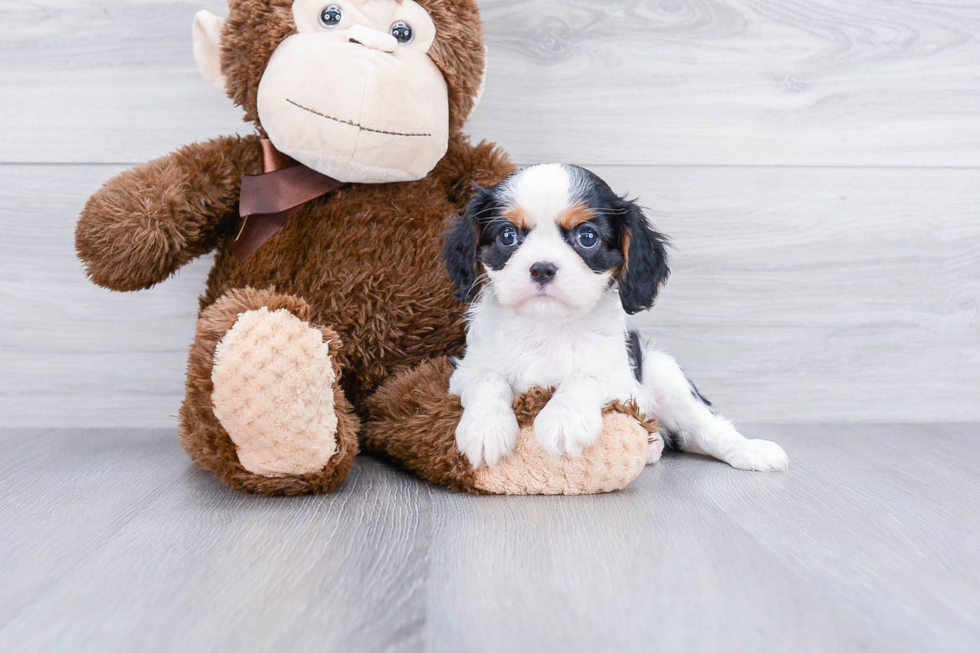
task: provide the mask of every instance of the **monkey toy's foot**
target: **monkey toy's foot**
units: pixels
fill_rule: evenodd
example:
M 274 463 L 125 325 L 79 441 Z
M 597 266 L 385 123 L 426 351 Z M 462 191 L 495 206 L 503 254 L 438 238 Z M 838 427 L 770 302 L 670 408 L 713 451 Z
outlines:
M 322 469 L 336 451 L 337 417 L 335 413 L 332 386 L 336 379 L 327 343 L 320 332 L 283 308 L 271 311 L 263 307 L 242 313 L 218 344 L 211 375 L 214 386 L 212 401 L 215 414 L 237 447 L 239 461 L 249 472 L 270 477 L 304 474 Z
M 266 494 L 299 494 L 331 491 L 347 476 L 356 452 L 357 420 L 338 385 L 340 370 L 334 359 L 340 344 L 336 332 L 307 323 L 309 307 L 298 298 L 247 288 L 230 292 L 202 313 L 189 365 L 187 397 L 181 411 L 181 442 L 197 463 L 234 488 Z

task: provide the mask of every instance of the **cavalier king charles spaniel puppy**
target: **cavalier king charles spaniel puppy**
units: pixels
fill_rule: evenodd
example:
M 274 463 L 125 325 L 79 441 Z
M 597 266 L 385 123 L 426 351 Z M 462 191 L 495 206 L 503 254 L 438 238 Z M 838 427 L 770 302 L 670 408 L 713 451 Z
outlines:
M 669 274 L 666 237 L 653 229 L 637 204 L 615 194 L 603 180 L 581 167 L 548 163 L 519 170 L 494 187 L 480 190 L 449 232 L 443 255 L 462 301 L 470 303 L 465 356 L 456 361 L 449 392 L 460 397 L 464 411 L 456 432 L 457 446 L 475 468 L 484 462 L 491 466 L 513 451 L 520 432 L 512 405 L 515 396 L 535 386 L 555 387 L 555 394 L 533 422 L 536 443 L 553 455 L 578 456 L 597 440 L 603 428 L 602 408 L 614 400 L 635 400 L 643 413 L 658 418 L 669 446 L 715 457 L 739 469 L 773 471 L 787 469 L 787 455 L 775 442 L 745 439 L 730 422 L 716 413 L 675 361 L 628 327 L 627 317 L 650 308 Z M 651 443 L 647 463 L 659 460 L 664 444 L 660 439 Z

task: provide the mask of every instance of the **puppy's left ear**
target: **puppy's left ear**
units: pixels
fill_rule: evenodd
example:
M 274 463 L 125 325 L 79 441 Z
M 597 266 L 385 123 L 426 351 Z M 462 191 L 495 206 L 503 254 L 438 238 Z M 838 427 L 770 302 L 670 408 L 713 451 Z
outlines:
M 489 208 L 491 199 L 485 189 L 477 188 L 478 192 L 469 205 L 465 213 L 454 221 L 443 249 L 443 258 L 457 289 L 455 296 L 457 300 L 467 303 L 472 301 L 478 293 L 479 267 L 477 252 L 479 245 L 479 224 L 477 218 Z
M 622 203 L 623 213 L 622 250 L 625 261 L 618 275 L 620 295 L 624 310 L 631 315 L 652 307 L 659 290 L 666 282 L 670 274 L 667 249 L 669 242 L 666 236 L 654 230 L 640 208 L 636 203 L 623 199 Z

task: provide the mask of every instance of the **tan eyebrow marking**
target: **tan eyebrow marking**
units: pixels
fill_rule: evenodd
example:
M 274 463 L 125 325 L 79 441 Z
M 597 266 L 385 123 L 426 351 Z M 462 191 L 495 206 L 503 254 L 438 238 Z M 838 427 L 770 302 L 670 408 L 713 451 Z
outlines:
M 519 228 L 527 230 L 531 229 L 533 225 L 526 211 L 521 206 L 512 206 L 501 212 L 501 216 L 507 219 Z
M 592 220 L 595 216 L 594 212 L 582 202 L 577 202 L 560 213 L 557 220 L 558 225 L 566 230 L 571 230 L 583 223 Z

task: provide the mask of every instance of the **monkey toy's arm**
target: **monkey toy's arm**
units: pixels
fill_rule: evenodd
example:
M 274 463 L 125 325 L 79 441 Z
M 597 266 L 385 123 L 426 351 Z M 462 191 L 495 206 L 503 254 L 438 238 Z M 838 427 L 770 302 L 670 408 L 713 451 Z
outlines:
M 256 171 L 261 164 L 261 149 L 255 136 L 243 137 L 225 137 L 186 146 L 173 153 L 129 170 L 112 179 L 90 199 L 82 212 L 76 231 L 76 249 L 92 281 L 111 290 L 129 291 L 147 288 L 166 279 L 185 263 L 212 250 L 216 245 L 221 234 L 222 220 L 238 202 L 242 174 Z

